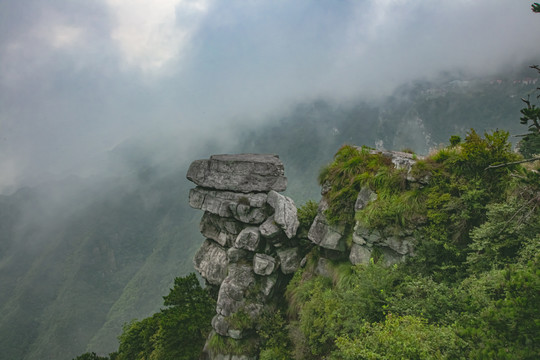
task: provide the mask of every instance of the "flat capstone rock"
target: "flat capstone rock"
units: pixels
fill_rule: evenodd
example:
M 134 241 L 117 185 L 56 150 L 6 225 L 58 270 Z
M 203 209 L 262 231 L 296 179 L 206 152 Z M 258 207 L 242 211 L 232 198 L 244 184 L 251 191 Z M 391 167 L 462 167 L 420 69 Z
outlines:
M 247 193 L 250 192 L 266 192 L 273 190 L 280 192 L 285 190 L 287 185 L 287 180 L 284 174 L 284 168 L 283 164 L 277 155 L 269 154 L 224 154 L 222 155 L 212 155 L 210 159 L 198 160 L 192 162 L 187 173 L 187 179 L 202 187 L 219 190 L 224 190 Z

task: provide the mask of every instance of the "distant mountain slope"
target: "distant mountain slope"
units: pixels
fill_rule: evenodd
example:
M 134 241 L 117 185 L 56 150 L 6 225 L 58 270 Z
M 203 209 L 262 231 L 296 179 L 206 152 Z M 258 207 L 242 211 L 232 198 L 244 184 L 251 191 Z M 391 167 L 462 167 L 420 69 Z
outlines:
M 155 310 L 178 272 L 190 272 L 191 258 L 195 250 L 189 229 L 196 229 L 196 224 L 187 210 L 185 187 L 177 174 L 173 174 L 168 178 L 131 185 L 123 184 L 120 178 L 118 184 L 107 187 L 88 205 L 56 221 L 31 226 L 15 238 L 12 251 L 3 258 L 0 274 L 4 296 L 10 295 L 2 303 L 0 325 L 1 346 L 4 356 L 15 359 L 67 359 L 83 351 L 96 334 L 100 352 L 116 347 L 116 336 L 123 323 L 137 317 L 144 317 Z M 36 201 L 30 194 L 27 202 Z M 108 324 L 117 321 L 116 329 Z M 104 326 L 112 331 L 101 330 Z

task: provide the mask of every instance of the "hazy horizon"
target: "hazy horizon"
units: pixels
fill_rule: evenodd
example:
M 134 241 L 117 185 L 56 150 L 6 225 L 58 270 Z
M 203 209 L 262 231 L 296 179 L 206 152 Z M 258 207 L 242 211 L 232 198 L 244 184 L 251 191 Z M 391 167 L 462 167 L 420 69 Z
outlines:
M 454 1 L 446 3 L 402 0 L 322 2 L 176 0 L 144 1 L 105 0 L 97 2 L 74 1 L 0 0 L 0 193 L 25 185 L 69 175 L 88 176 L 99 174 L 108 152 L 127 141 L 138 141 L 149 147 L 159 144 L 180 155 L 216 137 L 224 144 L 235 141 L 231 131 L 242 125 L 256 126 L 271 121 L 296 104 L 321 98 L 340 103 L 362 99 L 374 99 L 390 93 L 399 85 L 417 79 L 430 80 L 444 73 L 460 73 L 466 76 L 486 76 L 507 69 L 515 69 L 531 59 L 540 58 L 540 53 L 531 40 L 540 30 L 540 18 L 530 11 L 530 1 Z

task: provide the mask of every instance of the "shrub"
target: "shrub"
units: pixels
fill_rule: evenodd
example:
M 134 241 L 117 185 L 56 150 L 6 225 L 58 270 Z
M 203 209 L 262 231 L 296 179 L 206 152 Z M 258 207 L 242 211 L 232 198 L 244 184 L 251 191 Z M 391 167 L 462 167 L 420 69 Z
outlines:
M 290 350 L 292 346 L 289 336 L 287 323 L 280 310 L 273 312 L 267 311 L 261 316 L 259 324 L 260 328 L 257 332 L 260 338 L 261 345 L 260 360 L 287 360 L 291 358 L 291 352 Z
M 255 356 L 258 352 L 258 341 L 254 338 L 248 338 L 237 340 L 233 339 L 229 337 L 222 336 L 214 332 L 208 342 L 208 346 L 210 350 L 218 354 L 232 355 L 236 355 Z M 200 350 L 198 354 L 193 354 L 189 359 L 197 359 L 200 352 Z
M 336 340 L 337 350 L 332 355 L 332 359 L 348 360 L 371 359 L 455 359 L 464 358 L 464 351 L 466 344 L 457 336 L 452 327 L 442 327 L 428 324 L 426 320 L 418 317 L 408 316 L 399 317 L 389 314 L 384 322 L 376 323 L 364 323 L 357 334 L 353 337 L 345 336 L 340 337 Z

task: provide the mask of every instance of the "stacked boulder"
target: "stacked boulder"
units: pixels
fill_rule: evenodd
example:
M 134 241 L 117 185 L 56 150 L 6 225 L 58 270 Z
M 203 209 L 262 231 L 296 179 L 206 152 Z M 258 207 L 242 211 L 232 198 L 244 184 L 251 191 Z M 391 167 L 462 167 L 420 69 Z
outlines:
M 250 339 L 256 342 L 255 330 L 257 319 L 267 305 L 271 303 L 275 291 L 285 276 L 294 273 L 300 265 L 300 256 L 295 237 L 299 225 L 296 206 L 291 199 L 279 193 L 285 190 L 287 185 L 283 164 L 277 155 L 248 154 L 214 155 L 209 159 L 193 161 L 188 171 L 187 178 L 198 186 L 190 191 L 189 206 L 205 211 L 199 229 L 206 239 L 194 258 L 195 268 L 210 286 L 214 287 L 217 293 L 216 314 L 212 320 L 213 336 L 220 335 L 234 341 Z M 209 359 L 229 359 L 246 358 L 230 354 L 217 354 L 210 348 L 206 351 Z

